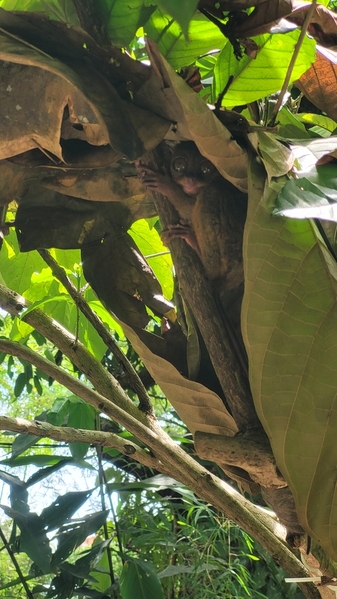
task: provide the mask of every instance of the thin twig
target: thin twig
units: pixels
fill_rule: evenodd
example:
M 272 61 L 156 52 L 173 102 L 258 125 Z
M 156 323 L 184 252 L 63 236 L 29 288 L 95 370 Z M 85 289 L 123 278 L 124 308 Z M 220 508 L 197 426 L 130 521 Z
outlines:
M 312 0 L 312 4 L 308 10 L 304 23 L 301 30 L 301 33 L 297 42 L 290 62 L 287 71 L 283 85 L 280 94 L 273 110 L 272 117 L 269 126 L 273 127 L 275 124 L 276 118 L 282 104 L 283 98 L 288 88 L 291 75 L 293 70 L 305 36 L 312 17 L 314 11 L 316 7 L 317 0 Z
M 96 448 L 96 452 L 98 460 L 99 488 L 101 503 L 101 507 L 102 511 L 106 511 L 106 505 L 104 493 L 104 487 L 106 484 L 106 480 L 104 475 L 104 471 L 102 461 L 102 447 L 100 446 Z M 107 555 L 109 567 L 110 581 L 110 586 L 113 586 L 115 582 L 115 578 L 111 552 L 109 545 L 106 550 L 107 550 Z M 105 520 L 103 525 L 104 535 L 105 540 L 108 541 L 110 537 L 108 530 L 107 520 Z M 109 492 L 106 496 L 110 497 Z
M 3 543 L 14 566 L 19 578 L 22 585 L 26 593 L 28 599 L 34 599 L 34 597 L 28 586 L 19 564 L 0 526 L 0 536 Z
M 53 274 L 62 284 L 66 289 L 78 308 L 85 316 L 95 329 L 103 341 L 129 376 L 132 388 L 138 396 L 139 400 L 139 409 L 149 415 L 153 415 L 154 413 L 150 398 L 147 393 L 146 389 L 137 373 L 114 339 L 106 328 L 101 320 L 90 307 L 86 301 L 70 280 L 65 271 L 56 261 L 51 255 L 50 252 L 44 249 L 39 249 L 39 253 L 42 258 L 51 269 Z

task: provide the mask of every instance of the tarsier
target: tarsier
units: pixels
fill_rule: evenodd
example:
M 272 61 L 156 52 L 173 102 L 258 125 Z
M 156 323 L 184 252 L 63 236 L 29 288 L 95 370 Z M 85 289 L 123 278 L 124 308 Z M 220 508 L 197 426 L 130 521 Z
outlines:
M 166 196 L 176 209 L 181 219 L 178 225 L 171 226 L 161 234 L 163 241 L 166 245 L 174 238 L 183 238 L 197 253 L 202 263 L 206 277 L 211 281 L 215 293 L 219 298 L 236 331 L 240 330 L 240 311 L 243 292 L 243 270 L 242 247 L 244 223 L 246 218 L 247 196 L 222 177 L 214 165 L 201 154 L 193 142 L 181 142 L 175 147 L 170 164 L 170 175 L 165 175 L 151 169 L 139 162 L 137 166 L 142 180 L 147 189 L 159 192 Z

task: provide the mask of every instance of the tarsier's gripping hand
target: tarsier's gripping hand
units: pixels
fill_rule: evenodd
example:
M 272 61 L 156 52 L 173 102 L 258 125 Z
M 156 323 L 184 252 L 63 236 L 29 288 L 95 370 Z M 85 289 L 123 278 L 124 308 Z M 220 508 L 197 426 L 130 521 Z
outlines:
M 159 172 L 152 169 L 145 165 L 138 159 L 135 163 L 138 173 L 138 175 L 142 182 L 148 190 L 152 191 L 156 191 L 164 195 L 170 199 L 173 194 L 178 190 L 179 192 L 179 186 L 172 180 L 171 176 L 165 175 Z
M 185 240 L 187 244 L 191 246 L 196 252 L 200 256 L 200 250 L 194 230 L 190 223 L 181 218 L 181 222 L 176 225 L 171 225 L 165 230 L 161 232 L 160 236 L 163 244 L 167 246 L 174 239 L 180 238 Z
M 182 208 L 187 205 L 187 216 L 190 217 L 191 211 L 194 204 L 194 198 L 187 196 L 183 191 L 180 185 L 174 181 L 170 175 L 165 175 L 148 167 L 139 160 L 135 162 L 138 172 L 138 176 L 149 191 L 156 191 L 166 196 L 178 211 L 180 216 L 182 216 Z M 175 225 L 171 225 L 165 230 L 160 235 L 164 245 L 168 246 L 172 239 L 182 238 L 200 255 L 199 247 L 194 230 L 189 219 L 181 218 L 179 223 Z
M 150 191 L 158 192 L 167 197 L 183 219 L 190 220 L 195 198 L 184 193 L 181 186 L 177 182 L 172 179 L 171 175 L 167 175 L 152 169 L 142 163 L 140 159 L 135 162 L 138 173 L 138 175 L 145 187 Z

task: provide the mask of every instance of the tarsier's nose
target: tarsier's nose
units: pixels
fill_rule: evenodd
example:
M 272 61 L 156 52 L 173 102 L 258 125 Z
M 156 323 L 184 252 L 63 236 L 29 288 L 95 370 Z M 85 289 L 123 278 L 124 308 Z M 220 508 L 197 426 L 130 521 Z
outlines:
M 190 195 L 197 195 L 204 185 L 204 183 L 198 179 L 197 179 L 193 177 L 183 177 L 179 182 L 185 192 L 186 193 Z

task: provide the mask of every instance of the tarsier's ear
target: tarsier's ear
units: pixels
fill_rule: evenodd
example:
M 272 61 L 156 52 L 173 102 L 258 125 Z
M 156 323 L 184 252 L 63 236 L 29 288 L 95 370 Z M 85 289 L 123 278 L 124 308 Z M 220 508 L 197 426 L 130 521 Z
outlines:
M 172 141 L 170 140 L 166 140 L 165 144 L 167 149 L 167 156 L 170 157 L 171 157 L 174 151 L 174 149 L 179 142 Z

